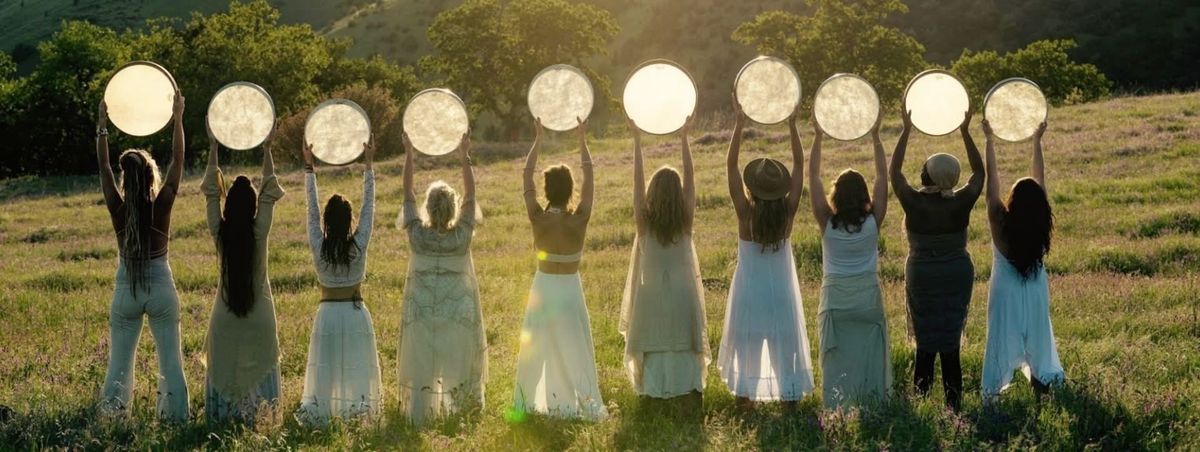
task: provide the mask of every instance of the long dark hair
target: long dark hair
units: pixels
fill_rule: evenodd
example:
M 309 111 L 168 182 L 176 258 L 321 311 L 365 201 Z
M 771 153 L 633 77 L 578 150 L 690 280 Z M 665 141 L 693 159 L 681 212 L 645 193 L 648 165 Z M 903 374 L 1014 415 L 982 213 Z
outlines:
M 762 246 L 762 251 L 777 251 L 782 241 L 786 238 L 788 229 L 788 213 L 784 198 L 772 200 L 764 200 L 751 194 L 750 198 L 752 211 L 750 229 L 752 240 Z
M 257 208 L 257 194 L 249 178 L 239 175 L 230 187 L 226 196 L 223 214 L 219 230 L 221 269 L 226 307 L 238 317 L 245 317 L 253 307 L 255 300 L 253 286 L 253 265 L 255 258 L 255 239 L 253 226 Z
M 856 233 L 860 232 L 867 216 L 872 213 L 871 199 L 865 179 L 862 174 L 852 169 L 846 169 L 836 178 L 833 189 L 828 199 L 833 211 L 831 222 L 834 229 L 840 228 L 851 233 Z
M 568 205 L 571 199 L 573 192 L 573 177 L 570 167 L 564 164 L 560 164 L 548 168 L 543 171 L 545 196 L 550 207 L 559 207 L 564 210 L 568 210 Z
M 323 216 L 324 236 L 321 247 L 321 259 L 337 268 L 345 268 L 349 266 L 352 256 L 352 250 L 359 251 L 359 246 L 353 237 L 354 224 L 353 209 L 351 202 L 339 194 L 334 194 L 329 199 L 325 207 Z
M 648 186 L 645 196 L 644 211 L 641 213 L 652 235 L 664 246 L 675 243 L 684 232 L 687 227 L 686 212 L 684 206 L 682 183 L 679 173 L 670 167 L 663 167 L 655 172 Z
M 1054 225 L 1054 216 L 1045 191 L 1041 185 L 1031 178 L 1022 178 L 1015 183 L 1005 203 L 1006 214 L 1002 228 L 1002 234 L 1008 246 L 1007 258 L 1018 271 L 1025 280 L 1030 279 L 1042 268 L 1044 256 L 1050 252 Z
M 146 263 L 152 252 L 152 239 L 155 198 L 160 187 L 160 177 L 157 165 L 149 153 L 141 150 L 126 150 L 119 158 L 118 164 L 121 170 L 120 184 L 124 211 L 124 228 L 121 234 L 121 255 L 127 270 L 132 294 L 139 285 L 147 284 Z

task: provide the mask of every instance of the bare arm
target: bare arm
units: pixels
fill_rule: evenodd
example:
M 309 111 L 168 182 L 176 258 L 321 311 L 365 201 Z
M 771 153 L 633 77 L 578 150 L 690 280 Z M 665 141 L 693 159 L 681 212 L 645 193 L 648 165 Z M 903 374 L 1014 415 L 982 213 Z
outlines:
M 640 133 L 630 119 L 628 122 L 633 135 L 634 149 L 633 182 L 634 186 L 633 193 L 633 213 L 638 234 L 643 236 L 646 232 L 646 223 L 643 214 L 644 210 L 645 184 L 644 166 L 640 140 Z
M 823 234 L 829 219 L 833 213 L 828 203 L 824 190 L 823 183 L 820 179 L 821 172 L 822 144 L 823 134 L 814 122 L 814 139 L 811 151 L 809 172 L 810 202 L 811 208 L 818 230 Z
M 982 125 L 985 135 L 986 167 L 986 200 L 989 222 L 994 233 L 1002 220 L 1004 215 L 1004 210 L 1001 199 L 1000 186 L 1001 186 L 999 172 L 994 149 L 994 136 L 988 120 L 984 119 Z
M 969 127 L 973 112 L 969 111 L 965 114 L 964 121 L 960 127 L 960 131 L 963 139 L 964 145 L 972 171 L 972 174 L 964 190 L 968 190 L 976 196 L 982 191 L 986 175 L 986 171 L 983 159 L 973 139 L 970 134 Z
M 186 144 L 185 139 L 182 114 L 183 116 L 185 99 L 180 92 L 176 91 L 173 109 L 174 114 L 173 119 L 174 126 L 172 150 L 172 156 L 162 188 L 170 188 L 171 197 L 177 192 L 182 177 Z
M 911 115 L 912 111 L 905 111 L 902 116 L 903 120 L 903 128 L 895 148 L 891 160 L 890 167 L 891 185 L 899 198 L 906 194 L 912 189 L 903 173 L 903 165 L 906 153 L 907 144 L 912 128 Z
M 414 150 L 407 133 L 403 133 L 402 139 L 405 149 L 405 160 L 403 172 L 403 194 L 405 203 L 415 202 L 416 198 L 413 188 L 414 182 Z
M 689 115 L 681 134 L 682 152 L 683 179 L 682 183 L 684 199 L 685 219 L 685 224 L 690 232 L 694 223 L 694 219 L 696 207 L 696 196 L 694 170 L 694 166 L 689 143 L 689 135 L 692 124 L 692 117 Z
M 803 146 L 796 126 L 797 116 L 794 112 L 788 123 L 790 136 L 793 165 L 792 165 L 791 184 L 787 198 L 787 206 L 789 214 L 789 219 L 793 219 L 798 209 L 803 189 L 804 181 L 804 161 Z
M 221 200 L 223 188 L 221 184 L 221 175 L 218 158 L 219 146 L 206 122 L 206 130 L 209 143 L 209 156 L 205 175 L 201 185 L 201 190 L 206 199 L 206 216 L 207 224 L 210 234 L 220 250 L 219 235 L 222 218 L 221 207 Z
M 539 119 L 535 124 L 535 136 L 526 160 L 525 166 L 523 172 L 523 187 L 524 191 L 523 196 L 528 216 L 532 219 L 542 212 L 542 208 L 537 201 L 536 189 L 533 177 L 537 167 L 539 142 L 542 134 L 542 126 Z
M 262 174 L 264 178 L 275 175 L 275 171 L 272 152 L 272 148 L 276 129 L 272 129 L 266 140 L 264 141 L 263 148 Z
M 881 115 L 872 130 L 872 138 L 874 150 L 874 157 L 876 177 L 872 197 L 872 207 L 873 213 L 877 226 L 881 226 L 886 215 L 888 206 L 888 169 L 883 145 L 880 138 L 879 133 L 880 124 L 882 117 Z
M 742 137 L 742 131 L 744 124 L 744 115 L 740 109 L 735 98 L 733 103 L 736 116 L 736 120 L 727 154 L 727 177 L 729 194 L 739 220 L 746 218 L 750 210 L 749 202 L 744 192 L 744 186 L 740 171 L 739 156 Z
M 1035 133 L 1033 147 L 1032 177 L 1048 193 L 1048 188 L 1045 179 L 1045 167 L 1043 154 L 1042 139 L 1048 125 L 1043 121 L 1039 126 Z
M 582 183 L 580 201 L 576 209 L 576 214 L 581 215 L 585 220 L 589 219 L 592 211 L 594 196 L 594 176 L 593 163 L 591 155 L 587 145 L 587 122 L 576 119 L 580 122 L 577 128 L 579 136 L 581 151 L 581 166 L 584 179 Z
M 465 133 L 461 139 L 459 150 L 461 158 L 463 180 L 464 186 L 464 200 L 472 203 L 475 198 L 476 184 L 470 154 L 470 142 L 469 133 Z M 463 213 L 466 215 L 474 216 L 474 208 L 468 213 Z
M 122 198 L 115 185 L 115 180 L 110 161 L 107 137 L 107 107 L 105 102 L 101 101 L 99 108 L 97 124 L 97 132 L 96 151 L 102 190 L 106 206 L 111 214 L 119 208 Z

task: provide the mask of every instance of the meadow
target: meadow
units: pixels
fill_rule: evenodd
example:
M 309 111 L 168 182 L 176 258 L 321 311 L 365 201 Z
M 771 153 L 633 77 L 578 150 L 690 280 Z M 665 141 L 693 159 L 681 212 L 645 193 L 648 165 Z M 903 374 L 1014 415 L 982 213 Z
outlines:
M 772 403 L 750 411 L 739 410 L 710 365 L 702 407 L 638 399 L 621 366 L 623 340 L 616 329 L 633 238 L 630 138 L 618 128 L 591 143 L 597 167 L 597 200 L 582 267 L 602 392 L 612 417 L 597 424 L 505 415 L 511 399 L 520 324 L 536 260 L 521 200 L 520 175 L 527 144 L 475 144 L 479 198 L 486 220 L 473 242 L 488 339 L 487 405 L 480 411 L 453 416 L 421 431 L 410 428 L 395 410 L 397 332 L 409 252 L 404 235 L 394 227 L 402 201 L 400 159 L 378 163 L 377 215 L 364 295 L 375 321 L 388 410 L 376 423 L 339 423 L 324 431 L 301 427 L 290 415 L 299 403 L 309 333 L 319 296 L 304 233 L 303 178 L 294 168 L 281 177 L 288 194 L 277 207 L 269 267 L 278 313 L 283 391 L 280 412 L 249 427 L 207 424 L 203 418 L 203 343 L 215 293 L 218 262 L 204 223 L 199 167 L 191 169 L 175 206 L 170 257 L 181 299 L 183 343 L 193 420 L 178 426 L 153 420 L 157 365 L 148 331 L 139 343 L 134 410 L 128 421 L 98 419 L 95 407 L 108 356 L 108 307 L 112 295 L 116 245 L 95 176 L 0 180 L 0 403 L 13 411 L 0 421 L 0 449 L 401 449 L 405 450 L 594 449 L 650 450 L 839 449 L 1052 449 L 1155 450 L 1200 448 L 1200 319 L 1196 319 L 1200 271 L 1200 93 L 1121 98 L 1052 110 L 1045 142 L 1049 187 L 1057 217 L 1054 247 L 1046 262 L 1051 275 L 1051 313 L 1069 382 L 1040 403 L 1020 376 L 995 410 L 981 407 L 979 385 L 986 330 L 986 293 L 992 253 L 982 201 L 973 212 L 969 246 L 976 268 L 975 292 L 962 352 L 966 396 L 961 414 L 943 410 L 939 386 L 924 400 L 911 392 L 913 345 L 908 333 L 903 294 L 903 265 L 908 249 L 896 200 L 881 232 L 881 269 L 896 379 L 895 395 L 874 408 L 848 412 L 823 412 L 818 394 L 809 395 L 793 411 Z M 730 122 L 710 120 L 692 135 L 700 197 L 695 236 L 705 284 L 710 348 L 719 348 L 728 287 L 736 259 L 736 227 L 725 189 L 724 158 Z M 821 252 L 817 229 L 807 211 L 800 212 L 792 239 L 816 364 Z M 850 166 L 871 174 L 868 142 L 826 142 L 822 181 Z M 958 135 L 933 138 L 914 133 L 904 171 L 913 181 L 925 155 L 949 151 L 966 161 Z M 788 161 L 786 128 L 779 126 L 748 130 L 743 162 L 765 154 Z M 318 169 L 323 197 L 338 191 L 361 203 L 360 166 Z M 997 150 L 1005 187 L 1029 171 L 1030 143 L 1001 143 Z M 461 187 L 457 170 L 445 159 L 419 158 L 418 186 L 439 178 Z M 573 134 L 551 136 L 541 162 L 579 164 Z M 679 163 L 677 138 L 647 139 L 647 168 Z M 882 132 L 889 156 L 899 131 L 896 114 L 890 114 Z M 812 139 L 808 121 L 801 124 L 806 146 Z M 226 168 L 229 173 L 259 174 L 252 168 Z M 984 141 L 976 119 L 973 132 L 981 149 Z

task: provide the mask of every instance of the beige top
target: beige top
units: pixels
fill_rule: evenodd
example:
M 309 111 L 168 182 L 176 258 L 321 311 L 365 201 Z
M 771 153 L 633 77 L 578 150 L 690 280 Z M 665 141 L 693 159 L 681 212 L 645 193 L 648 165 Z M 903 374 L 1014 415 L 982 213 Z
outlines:
M 272 222 L 274 204 L 285 195 L 275 175 L 264 173 L 259 192 L 257 212 L 254 224 L 255 243 L 254 276 L 254 305 L 245 317 L 239 318 L 226 307 L 224 292 L 224 278 L 220 278 L 206 342 L 206 363 L 208 380 L 222 397 L 231 400 L 239 400 L 253 390 L 279 363 L 279 353 L 275 313 L 268 272 L 268 238 Z M 221 202 L 224 192 L 220 182 L 221 174 L 219 169 L 210 164 L 200 188 L 206 197 L 208 227 L 219 254 L 219 233 L 221 218 Z

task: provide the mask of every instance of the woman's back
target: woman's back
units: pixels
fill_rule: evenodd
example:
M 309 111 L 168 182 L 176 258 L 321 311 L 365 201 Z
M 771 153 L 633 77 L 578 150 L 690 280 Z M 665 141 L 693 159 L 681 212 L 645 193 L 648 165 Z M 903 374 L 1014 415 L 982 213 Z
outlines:
M 875 273 L 877 269 L 878 245 L 878 227 L 873 215 L 868 215 L 863 221 L 859 230 L 852 232 L 847 229 L 845 224 L 834 228 L 831 219 L 827 224 L 826 229 L 822 237 L 823 272 L 825 276 L 848 276 L 869 273 Z

